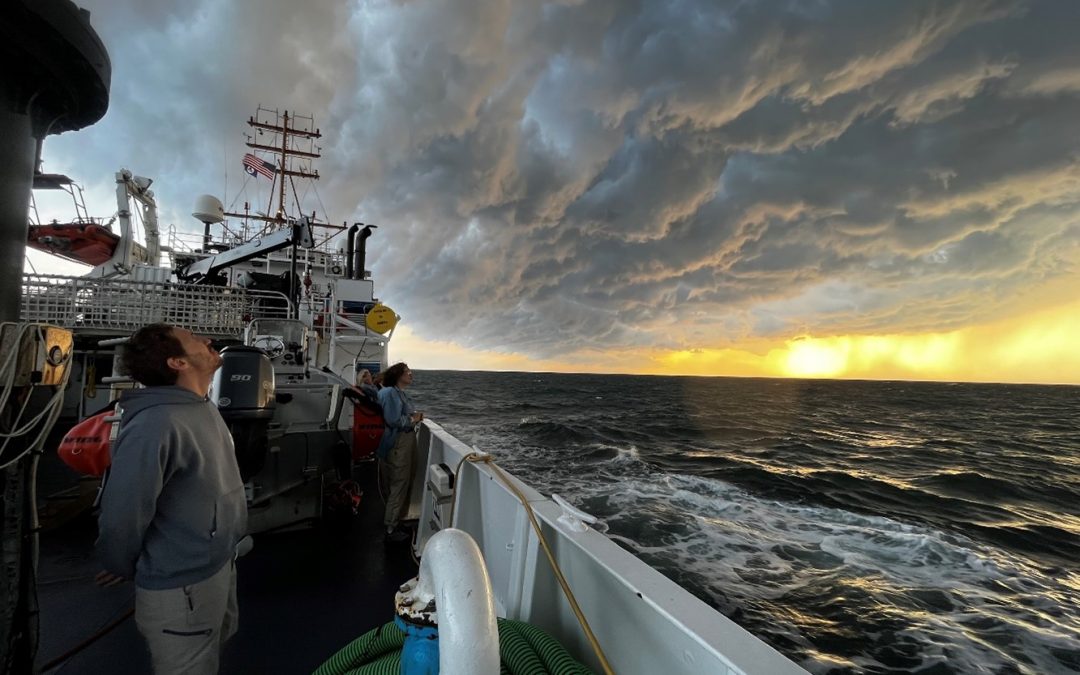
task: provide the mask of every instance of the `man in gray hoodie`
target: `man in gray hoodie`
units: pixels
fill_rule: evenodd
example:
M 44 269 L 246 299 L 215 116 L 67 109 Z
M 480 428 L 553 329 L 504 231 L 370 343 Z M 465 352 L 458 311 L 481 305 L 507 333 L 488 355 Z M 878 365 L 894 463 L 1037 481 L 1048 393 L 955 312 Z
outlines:
M 134 578 L 136 589 L 136 624 L 149 643 L 155 673 L 217 673 L 222 646 L 237 630 L 235 548 L 246 529 L 246 500 L 231 436 L 215 405 L 207 400 L 208 389 L 222 359 L 207 339 L 193 335 L 189 330 L 155 323 L 137 331 L 125 347 L 122 358 L 123 369 L 146 388 L 128 391 L 119 404 L 122 411 L 119 434 L 111 449 L 112 463 L 102 494 L 97 547 L 106 569 L 99 577 L 99 583 Z

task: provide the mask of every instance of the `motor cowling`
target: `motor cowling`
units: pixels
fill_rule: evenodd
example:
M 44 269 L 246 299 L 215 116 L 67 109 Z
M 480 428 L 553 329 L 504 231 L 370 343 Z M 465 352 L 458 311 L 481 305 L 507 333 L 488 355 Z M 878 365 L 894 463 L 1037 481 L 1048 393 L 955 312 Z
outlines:
M 215 372 L 212 387 L 214 401 L 233 438 L 238 463 L 242 479 L 247 481 L 261 470 L 265 463 L 269 447 L 267 429 L 276 409 L 274 371 L 270 360 L 260 348 L 246 346 L 231 346 L 221 350 L 222 366 Z

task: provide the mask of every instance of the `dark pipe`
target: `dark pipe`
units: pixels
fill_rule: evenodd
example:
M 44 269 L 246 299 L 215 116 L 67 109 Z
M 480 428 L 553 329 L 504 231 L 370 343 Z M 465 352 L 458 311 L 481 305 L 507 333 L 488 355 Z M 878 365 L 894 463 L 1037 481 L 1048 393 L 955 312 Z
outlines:
M 361 279 L 365 278 L 366 251 L 366 239 L 372 235 L 372 230 L 378 226 L 369 224 L 363 227 L 360 233 L 355 253 L 356 260 L 355 267 L 356 278 Z
M 356 233 L 359 228 L 359 223 L 355 223 L 348 231 L 347 238 L 345 268 L 345 278 L 349 279 L 353 279 L 353 258 L 355 242 L 355 237 Z
M 16 322 L 20 320 L 20 301 L 23 284 L 23 259 L 27 237 L 27 218 L 33 180 L 37 144 L 32 134 L 33 120 L 30 116 L 0 108 L 0 154 L 4 159 L 0 169 L 0 239 L 2 243 L 0 257 L 0 320 Z M 7 646 L 0 644 L 0 652 Z M 14 598 L 9 605 L 14 607 Z
M 299 292 L 297 272 L 297 246 L 296 242 L 299 238 L 299 226 L 294 224 L 294 241 L 291 247 L 291 256 L 289 278 L 289 298 L 292 303 L 292 309 L 289 318 L 293 319 L 298 318 L 299 300 Z M 269 262 L 269 254 L 267 258 Z

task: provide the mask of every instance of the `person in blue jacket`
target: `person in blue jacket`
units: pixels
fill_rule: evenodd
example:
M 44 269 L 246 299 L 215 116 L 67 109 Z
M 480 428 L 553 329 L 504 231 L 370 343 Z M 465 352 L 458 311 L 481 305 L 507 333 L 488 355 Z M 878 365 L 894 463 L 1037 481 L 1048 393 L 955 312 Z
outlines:
M 154 323 L 137 331 L 124 347 L 121 358 L 124 371 L 146 388 L 127 391 L 120 402 L 121 418 L 118 436 L 111 449 L 112 464 L 102 491 L 97 549 L 105 568 L 97 577 L 103 586 L 133 578 L 135 585 L 135 621 L 148 643 L 155 673 L 218 673 L 221 649 L 238 627 L 235 557 L 237 544 L 247 530 L 246 498 L 231 436 L 215 405 L 206 398 L 215 372 L 223 361 L 208 339 L 193 335 L 190 330 Z
M 416 411 L 405 390 L 412 382 L 412 372 L 405 363 L 397 363 L 383 372 L 383 386 L 378 395 L 386 427 L 380 444 L 376 452 L 388 477 L 389 489 L 384 516 L 387 540 L 394 543 L 404 542 L 411 538 L 411 532 L 400 524 L 408 503 L 408 497 L 416 450 L 416 439 L 415 428 L 423 419 L 423 413 Z

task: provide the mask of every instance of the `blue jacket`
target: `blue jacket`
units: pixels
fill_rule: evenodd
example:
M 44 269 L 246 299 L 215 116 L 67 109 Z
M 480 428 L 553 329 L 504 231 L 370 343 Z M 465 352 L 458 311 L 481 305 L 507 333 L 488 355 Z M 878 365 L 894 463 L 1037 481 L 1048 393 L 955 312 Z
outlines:
M 184 587 L 207 579 L 234 558 L 236 544 L 246 531 L 247 510 L 244 487 L 238 467 L 232 438 L 216 407 L 204 398 L 182 387 L 170 386 L 132 390 L 119 402 L 123 412 L 118 436 L 111 449 L 112 463 L 102 494 L 97 548 L 106 570 L 133 580 L 141 588 L 157 590 Z
M 385 387 L 379 391 L 379 402 L 382 408 L 385 426 L 384 433 L 379 446 L 376 450 L 376 455 L 380 458 L 385 459 L 393 447 L 399 433 L 413 431 L 415 426 L 410 419 L 415 410 L 412 403 L 404 391 L 397 387 Z

